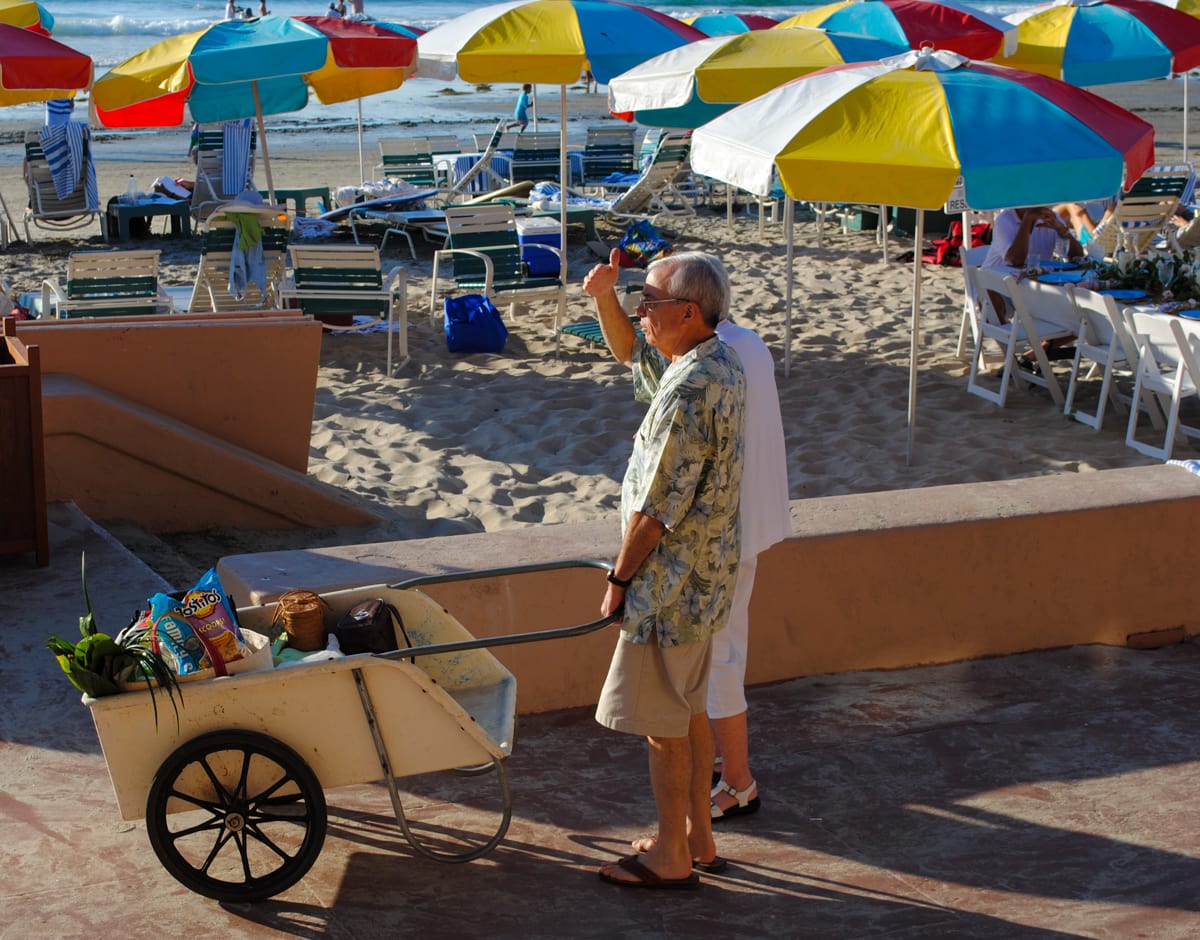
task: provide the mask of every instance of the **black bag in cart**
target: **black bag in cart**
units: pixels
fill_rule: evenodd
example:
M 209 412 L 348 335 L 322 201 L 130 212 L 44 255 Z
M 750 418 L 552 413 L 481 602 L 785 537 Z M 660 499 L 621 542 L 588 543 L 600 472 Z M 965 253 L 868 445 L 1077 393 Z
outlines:
M 341 651 L 347 655 L 362 653 L 386 653 L 400 648 L 400 636 L 406 647 L 412 647 L 399 613 L 394 606 L 379 598 L 373 598 L 356 603 L 339 621 L 334 631 L 337 637 Z

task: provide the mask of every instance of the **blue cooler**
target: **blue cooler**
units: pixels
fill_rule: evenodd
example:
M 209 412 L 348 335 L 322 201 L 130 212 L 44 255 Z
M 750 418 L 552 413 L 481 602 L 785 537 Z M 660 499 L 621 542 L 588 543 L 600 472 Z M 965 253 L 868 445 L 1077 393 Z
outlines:
M 560 268 L 560 262 L 557 254 L 541 246 L 547 246 L 561 250 L 562 246 L 562 229 L 559 219 L 550 217 L 516 218 L 516 225 L 523 258 L 530 276 L 551 277 L 558 275 Z

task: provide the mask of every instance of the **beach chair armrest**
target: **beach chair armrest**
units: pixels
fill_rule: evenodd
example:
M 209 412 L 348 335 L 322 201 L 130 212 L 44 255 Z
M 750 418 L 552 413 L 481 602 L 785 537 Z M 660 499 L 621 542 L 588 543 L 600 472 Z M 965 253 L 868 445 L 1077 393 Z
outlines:
M 451 248 L 435 251 L 435 261 L 440 260 L 443 256 L 450 257 L 457 254 L 471 256 L 481 261 L 485 270 L 485 292 L 490 291 L 494 278 L 494 266 L 492 258 L 485 252 L 469 248 Z
M 384 279 L 388 292 L 393 295 L 402 294 L 406 291 L 407 283 L 407 268 L 403 265 L 396 265 L 384 274 Z
M 66 302 L 66 295 L 62 286 L 55 281 L 47 279 L 43 281 L 41 292 L 42 296 L 42 317 L 49 318 L 51 309 L 56 309 Z

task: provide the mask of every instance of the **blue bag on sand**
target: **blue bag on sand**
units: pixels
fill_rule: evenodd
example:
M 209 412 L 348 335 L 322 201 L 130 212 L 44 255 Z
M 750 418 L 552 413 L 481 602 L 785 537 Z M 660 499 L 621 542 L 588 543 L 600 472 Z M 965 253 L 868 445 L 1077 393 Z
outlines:
M 456 353 L 499 352 L 503 350 L 508 334 L 500 313 L 490 299 L 480 293 L 445 297 L 444 306 L 445 329 L 448 351 Z

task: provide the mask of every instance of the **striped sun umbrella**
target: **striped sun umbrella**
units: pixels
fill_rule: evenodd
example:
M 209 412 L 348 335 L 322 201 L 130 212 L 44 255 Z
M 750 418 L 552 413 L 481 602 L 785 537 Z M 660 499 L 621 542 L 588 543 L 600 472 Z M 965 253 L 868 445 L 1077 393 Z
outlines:
M 717 12 L 682 19 L 683 21 L 709 36 L 733 35 L 756 30 L 765 30 L 774 27 L 779 22 L 771 17 L 750 13 L 732 13 Z
M 53 32 L 54 17 L 43 7 L 32 0 L 0 0 L 0 24 L 7 24 L 48 36 Z
M 943 207 L 960 179 L 966 204 L 975 209 L 1089 200 L 1109 196 L 1136 180 L 1153 161 L 1153 126 L 1084 89 L 1047 77 L 926 49 L 879 62 L 832 67 L 794 80 L 732 110 L 694 132 L 691 160 L 694 171 L 766 196 L 776 172 L 791 199 L 909 206 L 921 209 Z M 917 214 L 908 413 L 908 450 L 911 457 L 915 427 L 917 357 L 919 334 L 922 212 Z M 785 368 L 790 360 L 790 294 L 785 339 Z M 1020 141 L 1020 147 L 996 146 L 1004 140 Z
M 92 83 L 93 63 L 90 57 L 48 37 L 15 26 L 0 24 L 0 106 L 63 98 L 72 98 L 77 91 L 86 90 Z
M 173 37 L 152 46 L 106 73 L 92 88 L 92 110 L 99 125 L 106 127 L 159 127 L 183 124 L 185 104 L 196 122 L 207 123 L 257 117 L 269 194 L 274 202 L 274 191 L 262 115 L 297 111 L 307 106 L 312 79 L 316 75 L 329 100 L 346 100 L 358 93 L 371 93 L 397 87 L 407 74 L 417 48 L 415 39 L 367 24 L 319 16 L 319 29 L 297 18 L 267 16 L 249 20 L 224 20 L 198 31 Z M 333 66 L 354 72 L 349 78 L 341 77 Z
M 825 28 L 842 32 L 859 33 L 902 43 L 914 49 L 926 46 L 955 52 L 973 59 L 987 59 L 1015 41 L 1015 28 L 1003 19 L 983 12 L 973 5 L 957 0 L 839 0 L 833 3 L 800 13 L 781 22 L 780 27 L 798 25 Z
M 659 55 L 608 82 L 610 112 L 655 127 L 696 128 L 730 109 L 794 78 L 832 65 L 881 59 L 907 51 L 907 45 L 865 36 L 804 27 L 764 30 L 700 40 Z
M 434 28 L 419 38 L 418 76 L 447 80 L 458 78 L 472 82 L 550 83 L 560 85 L 560 120 L 564 136 L 560 162 L 560 176 L 564 189 L 568 178 L 565 141 L 566 119 L 566 85 L 575 82 L 588 67 L 599 82 L 607 84 L 613 77 L 665 51 L 705 38 L 704 34 L 674 18 L 645 7 L 606 0 L 511 0 L 471 10 Z M 566 232 L 566 200 L 563 196 L 561 221 Z M 566 276 L 564 252 L 562 275 Z
M 994 62 L 1057 78 L 1083 87 L 1160 78 L 1176 73 L 1186 74 L 1200 64 L 1200 20 L 1153 0 L 1059 0 L 1053 3 L 1021 11 L 1007 17 L 1018 28 L 1018 44 L 1007 54 L 996 55 Z M 1188 87 L 1184 82 L 1183 159 L 1187 159 Z

